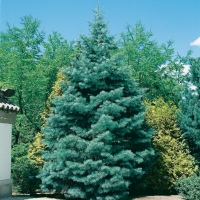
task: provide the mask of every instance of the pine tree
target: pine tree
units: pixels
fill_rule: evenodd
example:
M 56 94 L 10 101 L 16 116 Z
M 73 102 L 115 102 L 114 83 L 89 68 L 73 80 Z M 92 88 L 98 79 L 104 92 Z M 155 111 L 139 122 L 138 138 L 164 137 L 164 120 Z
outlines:
M 187 145 L 181 133 L 177 123 L 177 118 L 176 113 L 178 112 L 176 106 L 171 102 L 166 103 L 162 98 L 160 98 L 152 102 L 145 102 L 148 109 L 146 115 L 148 124 L 152 126 L 157 131 L 153 137 L 153 145 L 155 149 L 159 155 L 157 160 L 153 168 L 149 173 L 147 181 L 151 189 L 158 194 L 165 194 L 174 192 L 174 188 L 175 184 L 179 178 L 183 176 L 188 177 L 192 175 L 197 169 L 195 162 L 194 157 L 190 155 L 189 147 Z
M 190 87 L 186 90 L 185 94 L 180 103 L 180 108 L 182 112 L 178 115 L 181 130 L 182 130 L 187 141 L 192 155 L 196 158 L 196 162 L 197 162 L 199 166 L 200 162 L 200 112 L 200 100 L 199 102 L 200 96 L 200 58 L 191 61 L 191 65 L 189 73 L 190 74 L 189 78 L 190 86 L 192 85 L 192 87 Z M 196 88 L 195 90 L 193 89 Z
M 151 145 L 152 130 L 145 124 L 145 111 L 142 102 L 143 94 L 134 83 L 131 79 L 127 68 L 120 67 L 122 63 L 118 56 L 113 56 L 113 52 L 116 48 L 114 38 L 108 35 L 107 24 L 104 23 L 103 14 L 96 8 L 94 22 L 90 24 L 90 37 L 81 36 L 79 43 L 80 48 L 76 57 L 72 62 L 72 66 L 64 71 L 68 81 L 62 85 L 63 95 L 53 101 L 52 113 L 48 119 L 47 125 L 44 129 L 45 141 L 47 148 L 44 154 L 45 164 L 43 169 L 39 177 L 42 179 L 42 187 L 43 191 L 53 189 L 55 191 L 64 193 L 66 198 L 82 198 L 103 200 L 106 199 L 113 200 L 122 199 L 128 195 L 128 190 L 131 183 L 133 184 L 145 174 L 151 165 L 152 159 L 154 156 L 154 151 Z

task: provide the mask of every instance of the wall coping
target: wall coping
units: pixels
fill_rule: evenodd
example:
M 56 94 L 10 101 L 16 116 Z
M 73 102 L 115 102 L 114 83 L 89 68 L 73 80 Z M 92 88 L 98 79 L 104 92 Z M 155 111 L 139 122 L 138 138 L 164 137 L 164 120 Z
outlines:
M 0 123 L 6 123 L 13 124 L 16 118 L 16 114 L 19 112 L 20 108 L 9 101 L 8 98 L 13 96 L 15 93 L 15 91 L 10 89 L 1 89 L 0 87 Z

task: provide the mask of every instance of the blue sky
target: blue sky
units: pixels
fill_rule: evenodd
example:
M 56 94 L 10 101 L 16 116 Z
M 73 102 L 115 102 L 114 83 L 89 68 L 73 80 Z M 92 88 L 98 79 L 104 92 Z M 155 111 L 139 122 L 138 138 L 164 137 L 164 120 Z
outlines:
M 110 35 L 111 34 L 119 37 L 120 33 L 124 31 L 127 24 L 134 25 L 139 20 L 141 20 L 146 29 L 152 31 L 154 35 L 154 39 L 159 43 L 164 43 L 168 40 L 173 40 L 175 51 L 184 56 L 188 50 L 192 48 L 194 57 L 200 57 L 200 0 L 0 0 L 0 31 L 6 30 L 6 22 L 12 25 L 19 26 L 20 18 L 30 14 L 35 18 L 36 18 L 42 21 L 41 27 L 48 35 L 53 31 L 58 31 L 66 39 L 70 41 L 79 37 L 79 34 L 88 34 L 88 21 L 93 21 L 93 14 L 92 9 L 96 7 L 99 4 L 101 8 L 105 11 L 105 19 L 109 24 Z

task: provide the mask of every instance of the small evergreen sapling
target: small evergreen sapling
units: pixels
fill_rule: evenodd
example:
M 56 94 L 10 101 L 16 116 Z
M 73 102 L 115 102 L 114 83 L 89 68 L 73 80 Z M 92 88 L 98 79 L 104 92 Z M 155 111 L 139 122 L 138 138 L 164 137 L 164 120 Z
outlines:
M 63 95 L 53 101 L 54 107 L 52 107 L 53 112 L 48 119 L 48 123 L 44 129 L 45 143 L 48 147 L 44 154 L 45 164 L 40 176 L 42 180 L 42 190 L 48 190 L 52 189 L 64 193 L 66 198 L 80 198 L 104 200 L 113 200 L 122 199 L 128 195 L 128 190 L 131 183 L 133 184 L 145 174 L 151 165 L 154 155 L 154 151 L 151 145 L 152 130 L 145 123 L 145 111 L 142 102 L 142 93 L 130 78 L 128 69 L 120 67 L 122 62 L 119 57 L 113 55 L 113 50 L 117 50 L 114 42 L 114 38 L 108 35 L 107 25 L 104 23 L 102 14 L 98 8 L 95 12 L 95 18 L 93 23 L 90 24 L 91 37 L 81 36 L 79 43 L 79 49 L 75 58 L 72 62 L 72 66 L 64 71 L 68 79 L 67 83 L 62 84 Z

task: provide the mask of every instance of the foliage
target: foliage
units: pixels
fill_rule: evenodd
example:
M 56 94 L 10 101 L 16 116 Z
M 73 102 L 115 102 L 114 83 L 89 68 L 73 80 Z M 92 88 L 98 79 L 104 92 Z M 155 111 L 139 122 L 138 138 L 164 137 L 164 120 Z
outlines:
M 196 174 L 195 174 L 192 176 L 187 178 L 185 177 L 180 178 L 177 182 L 176 187 L 177 192 L 186 200 L 199 200 L 200 198 L 200 177 Z
M 14 146 L 12 150 L 12 165 L 11 169 L 12 171 L 13 189 L 21 193 L 32 194 L 34 194 L 39 187 L 40 181 L 40 180 L 36 178 L 36 175 L 39 173 L 37 168 L 35 168 L 34 164 L 33 164 L 28 160 L 27 155 L 27 149 L 28 145 L 21 143 L 21 144 Z
M 197 169 L 193 156 L 190 155 L 189 149 L 182 135 L 178 126 L 176 117 L 177 109 L 175 105 L 171 102 L 166 103 L 162 98 L 160 98 L 151 102 L 146 101 L 145 104 L 148 107 L 146 115 L 147 121 L 149 125 L 153 126 L 156 132 L 152 139 L 154 148 L 159 154 L 158 158 L 153 168 L 149 173 L 148 178 L 148 183 L 152 190 L 159 194 L 170 193 L 174 191 L 174 186 L 176 182 L 180 177 L 185 176 L 187 177 L 192 175 Z
M 47 116 L 51 113 L 51 108 L 52 104 L 51 106 L 52 101 L 55 97 L 63 95 L 62 94 L 62 92 L 60 84 L 65 81 L 66 81 L 66 76 L 64 76 L 64 75 L 60 70 L 57 74 L 57 79 L 52 88 L 52 91 L 48 98 L 46 102 L 46 107 L 42 114 L 41 113 L 41 117 L 44 121 L 45 120 Z
M 34 142 L 33 143 L 29 145 L 28 154 L 28 158 L 31 163 L 37 168 L 39 169 L 43 167 L 44 163 L 44 161 L 42 155 L 42 151 L 44 150 L 45 146 L 42 142 L 43 136 L 43 134 L 41 133 L 37 133 L 34 139 Z
M 178 116 L 180 127 L 182 131 L 183 132 L 189 146 L 191 153 L 195 158 L 198 164 L 200 164 L 200 128 L 199 130 L 200 122 L 200 104 L 199 100 L 200 96 L 200 58 L 196 59 L 191 60 L 191 65 L 189 73 L 190 74 L 189 79 L 189 86 L 185 92 L 185 93 L 180 103 L 180 108 L 182 112 L 178 115 Z
M 60 34 L 55 32 L 49 36 L 48 40 L 44 42 L 45 36 L 44 32 L 40 30 L 40 21 L 30 16 L 26 16 L 21 19 L 21 27 L 11 26 L 8 23 L 8 29 L 4 32 L 0 32 L 0 87 L 15 89 L 15 96 L 11 98 L 12 102 L 20 107 L 20 110 L 15 123 L 13 126 L 13 140 L 12 142 L 14 146 L 13 150 L 14 155 L 23 145 L 26 146 L 26 155 L 17 154 L 17 159 L 13 160 L 12 172 L 15 183 L 20 183 L 16 190 L 26 192 L 34 190 L 35 186 L 32 183 L 28 189 L 28 182 L 35 181 L 36 186 L 39 182 L 28 178 L 29 174 L 37 175 L 39 168 L 41 168 L 44 161 L 41 158 L 40 153 L 44 146 L 41 142 L 42 135 L 40 134 L 42 126 L 44 122 L 41 118 L 41 114 L 45 109 L 45 103 L 52 91 L 52 87 L 56 79 L 56 75 L 61 67 L 69 65 L 70 56 L 73 54 L 72 44 L 63 39 Z M 28 159 L 27 156 L 28 143 L 31 143 L 30 148 Z M 32 190 L 30 189 L 33 186 Z
M 0 34 L 0 74 L 1 86 L 15 89 L 15 95 L 12 99 L 13 103 L 20 107 L 20 111 L 13 129 L 13 144 L 32 142 L 36 133 L 40 132 L 42 123 L 40 114 L 42 113 L 45 108 L 45 103 L 52 90 L 52 87 L 56 80 L 56 75 L 62 66 L 63 67 L 69 65 L 70 59 L 73 52 L 73 48 L 71 42 L 70 44 L 65 40 L 57 32 L 53 32 L 53 34 L 49 35 L 48 40 L 44 42 L 45 36 L 44 31 L 40 31 L 40 21 L 30 16 L 26 16 L 21 19 L 21 27 L 11 27 L 8 23 L 8 29 Z
M 108 35 L 107 25 L 104 23 L 102 14 L 98 8 L 95 12 L 95 19 L 93 23 L 90 23 L 90 38 L 82 35 L 79 41 L 80 48 L 77 51 L 76 57 L 72 61 L 72 66 L 63 72 L 67 77 L 68 81 L 62 84 L 62 88 L 63 96 L 53 99 L 52 115 L 51 113 L 44 130 L 45 142 L 47 148 L 44 154 L 45 164 L 39 177 L 42 179 L 42 188 L 45 192 L 52 189 L 65 194 L 66 198 L 108 199 L 112 200 L 122 199 L 128 195 L 128 188 L 131 183 L 135 184 L 147 171 L 150 168 L 154 152 L 151 145 L 152 130 L 145 124 L 145 110 L 142 104 L 142 93 L 130 78 L 129 71 L 126 67 L 121 67 L 121 61 L 117 55 L 113 56 L 113 52 L 116 48 L 113 37 Z
M 40 65 L 44 68 L 44 72 L 48 78 L 47 85 L 46 100 L 48 99 L 50 94 L 51 94 L 53 85 L 56 81 L 56 76 L 59 71 L 64 67 L 68 67 L 70 65 L 70 61 L 74 54 L 73 46 L 73 42 L 67 42 L 59 33 L 55 32 L 52 33 L 52 34 L 48 36 L 48 41 L 43 43 L 44 49 L 43 57 L 42 58 L 40 62 Z M 50 107 L 46 104 L 46 108 Z
M 20 107 L 20 111 L 13 129 L 13 144 L 17 144 L 21 142 L 27 143 L 32 140 L 36 132 L 40 130 L 40 117 L 39 113 L 44 107 L 45 96 L 46 90 L 46 78 L 42 68 L 37 65 L 39 57 L 40 59 L 41 52 L 40 47 L 44 39 L 44 33 L 38 29 L 40 29 L 40 22 L 30 16 L 26 16 L 21 19 L 21 23 L 22 27 L 20 28 L 13 26 L 8 25 L 8 29 L 6 32 L 2 32 L 0 36 L 0 59 L 2 66 L 0 70 L 0 77 L 4 87 L 15 89 L 15 95 L 12 99 L 13 103 Z
M 130 66 L 133 79 L 138 83 L 140 87 L 145 89 L 147 94 L 147 98 L 151 100 L 161 97 L 168 101 L 170 100 L 177 104 L 181 97 L 181 93 L 184 87 L 184 83 L 185 79 L 183 73 L 184 66 L 183 65 L 184 60 L 179 56 L 174 56 L 173 42 L 169 41 L 165 44 L 159 45 L 156 41 L 152 39 L 153 35 L 152 31 L 146 31 L 145 28 L 139 20 L 134 27 L 128 25 L 126 28 L 126 32 L 121 35 L 121 49 L 125 63 Z
M 37 133 L 34 139 L 34 142 L 29 145 L 28 154 L 28 158 L 30 161 L 30 162 L 34 164 L 34 166 L 40 169 L 42 168 L 44 164 L 44 160 L 42 156 L 42 152 L 44 151 L 45 147 L 45 146 L 42 141 L 44 136 L 43 135 L 42 133 Z M 61 73 L 63 72 L 58 72 L 57 76 L 57 80 L 54 85 L 53 88 L 53 89 L 46 103 L 46 107 L 44 111 L 41 116 L 42 119 L 44 124 L 45 124 L 45 117 L 46 117 L 52 112 L 50 108 L 52 99 L 56 97 L 57 96 L 61 96 L 62 94 L 61 88 L 60 85 L 63 81 L 66 81 L 66 77 Z

